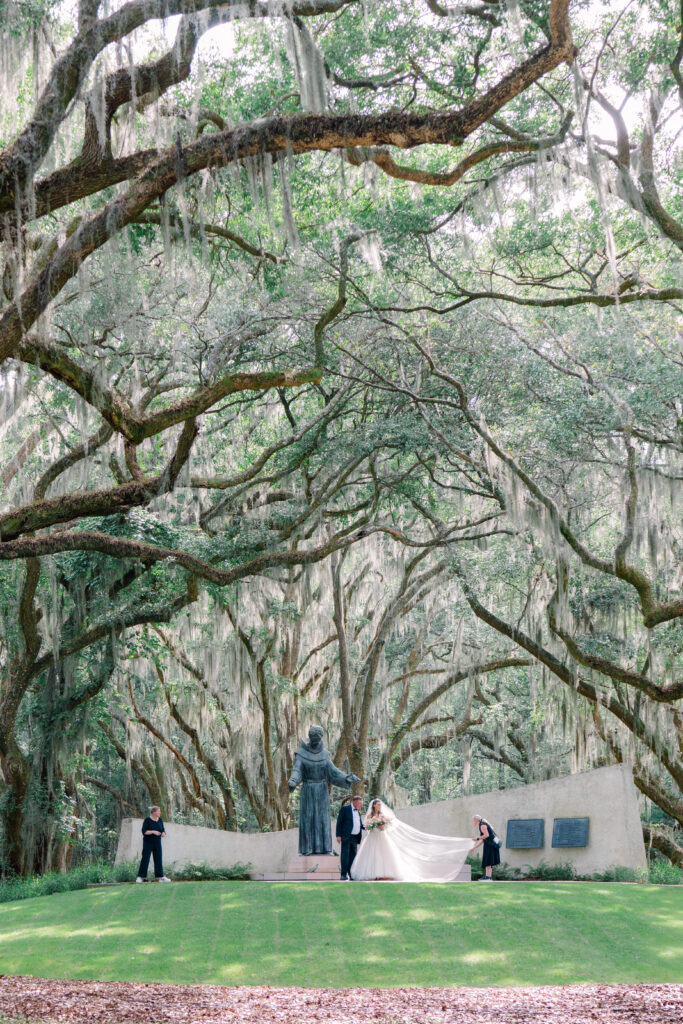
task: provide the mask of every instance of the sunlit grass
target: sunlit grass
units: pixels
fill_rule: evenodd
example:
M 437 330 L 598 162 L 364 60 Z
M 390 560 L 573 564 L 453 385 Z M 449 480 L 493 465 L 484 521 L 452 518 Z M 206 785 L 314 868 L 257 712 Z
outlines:
M 5 973 L 52 977 L 170 983 L 264 984 L 345 987 L 423 985 L 532 985 L 578 983 L 680 982 L 683 977 L 683 888 L 560 883 L 477 885 L 290 884 L 284 883 L 206 882 L 122 887 L 63 893 L 0 906 L 0 963 Z

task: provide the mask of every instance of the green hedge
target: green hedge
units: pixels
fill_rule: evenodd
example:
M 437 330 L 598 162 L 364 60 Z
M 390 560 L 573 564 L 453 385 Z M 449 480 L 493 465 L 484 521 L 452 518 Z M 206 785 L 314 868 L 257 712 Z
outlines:
M 648 871 L 640 871 L 629 868 L 616 866 L 588 875 L 583 875 L 576 872 L 570 861 L 554 864 L 541 860 L 537 865 L 525 865 L 521 868 L 514 867 L 504 862 L 493 868 L 493 877 L 497 880 L 580 881 L 629 882 L 649 882 L 653 884 L 683 884 L 683 869 L 672 864 L 668 861 L 658 860 L 652 862 Z M 471 865 L 473 881 L 482 875 L 481 860 L 468 857 L 466 863 Z

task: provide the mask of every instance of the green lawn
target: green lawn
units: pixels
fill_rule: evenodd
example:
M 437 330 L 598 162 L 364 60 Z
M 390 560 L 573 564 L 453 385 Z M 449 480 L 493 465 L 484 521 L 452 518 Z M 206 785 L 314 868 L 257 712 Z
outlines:
M 578 983 L 683 982 L 683 888 L 589 883 L 524 883 L 429 885 L 425 884 L 201 882 L 168 885 L 122 886 L 65 893 L 0 905 L 0 969 L 4 973 L 52 977 L 149 982 L 324 986 L 485 985 L 509 986 Z

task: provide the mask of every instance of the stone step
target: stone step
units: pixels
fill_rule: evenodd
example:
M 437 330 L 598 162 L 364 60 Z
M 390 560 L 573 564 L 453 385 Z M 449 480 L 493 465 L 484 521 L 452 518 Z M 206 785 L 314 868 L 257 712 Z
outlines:
M 337 880 L 341 877 L 339 871 L 333 872 L 326 871 L 306 872 L 294 872 L 288 871 L 286 876 L 290 879 L 297 880 L 314 880 L 318 879 L 331 880 Z
M 301 873 L 306 872 L 315 867 L 317 871 L 340 872 L 340 858 L 332 855 L 315 855 L 303 856 L 299 855 L 292 858 L 289 862 L 287 870 L 289 872 Z
M 251 876 L 253 880 L 268 881 L 340 881 L 340 876 L 339 871 L 333 872 L 317 870 L 316 872 L 300 872 L 296 871 L 256 873 Z M 469 865 L 464 865 L 455 880 L 457 882 L 467 882 L 471 881 L 471 869 Z
M 310 873 L 310 872 L 301 873 L 293 872 L 275 872 L 273 873 L 256 873 L 251 876 L 253 880 L 268 881 L 340 881 L 340 877 L 339 873 L 321 872 Z

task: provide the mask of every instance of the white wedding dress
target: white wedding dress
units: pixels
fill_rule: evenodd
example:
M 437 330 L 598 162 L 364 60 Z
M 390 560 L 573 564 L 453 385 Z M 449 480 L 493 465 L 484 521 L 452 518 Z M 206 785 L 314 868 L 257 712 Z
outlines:
M 382 829 L 369 830 L 361 843 L 351 868 L 351 877 L 355 880 L 387 879 L 411 882 L 447 882 L 456 880 L 473 840 L 468 838 L 446 837 L 424 833 L 399 820 L 393 812 L 382 802 L 380 813 L 387 821 L 387 825 Z M 369 810 L 365 817 L 366 826 L 370 818 Z

